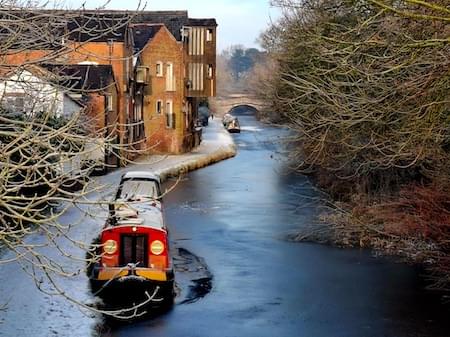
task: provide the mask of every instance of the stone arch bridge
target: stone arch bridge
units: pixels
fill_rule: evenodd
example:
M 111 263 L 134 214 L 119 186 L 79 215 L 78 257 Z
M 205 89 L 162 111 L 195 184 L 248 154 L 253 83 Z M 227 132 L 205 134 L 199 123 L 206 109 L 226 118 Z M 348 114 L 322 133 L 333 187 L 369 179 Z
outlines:
M 246 94 L 231 94 L 229 95 L 218 96 L 210 99 L 210 107 L 213 112 L 216 116 L 221 117 L 235 108 L 239 106 L 247 106 L 252 108 L 256 110 L 256 114 L 263 110 L 266 106 L 263 101 L 259 99 L 252 95 Z

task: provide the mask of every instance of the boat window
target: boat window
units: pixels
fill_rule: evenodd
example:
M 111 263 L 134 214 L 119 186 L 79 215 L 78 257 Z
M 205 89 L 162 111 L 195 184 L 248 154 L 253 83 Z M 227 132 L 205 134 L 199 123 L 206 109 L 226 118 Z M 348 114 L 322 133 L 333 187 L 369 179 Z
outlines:
M 158 198 L 158 190 L 157 183 L 153 181 L 133 180 L 126 180 L 123 184 L 120 195 L 120 199 L 131 201 L 135 200 L 139 200 L 143 198 Z

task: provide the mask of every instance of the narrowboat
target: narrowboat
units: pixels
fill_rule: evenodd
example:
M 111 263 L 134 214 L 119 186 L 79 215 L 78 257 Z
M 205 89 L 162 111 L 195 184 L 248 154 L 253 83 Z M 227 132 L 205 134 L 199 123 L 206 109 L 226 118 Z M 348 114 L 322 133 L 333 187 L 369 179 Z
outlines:
M 113 301 L 119 298 L 133 299 L 133 303 L 139 300 L 144 301 L 148 299 L 147 294 L 154 297 L 150 304 L 172 303 L 174 296 L 174 273 L 169 249 L 168 230 L 165 224 L 159 177 L 151 173 L 134 171 L 124 174 L 117 190 L 114 202 L 109 205 L 109 216 L 98 240 L 96 260 L 89 269 L 91 286 L 94 293 L 106 301 Z
M 222 122 L 226 130 L 230 133 L 240 133 L 240 125 L 237 117 L 233 116 L 230 114 L 225 114 L 222 120 Z
M 226 128 L 227 126 L 234 118 L 232 115 L 227 113 L 227 114 L 224 115 L 222 119 L 223 126 Z
M 229 133 L 240 133 L 240 127 L 238 119 L 235 116 L 226 126 L 226 128 Z

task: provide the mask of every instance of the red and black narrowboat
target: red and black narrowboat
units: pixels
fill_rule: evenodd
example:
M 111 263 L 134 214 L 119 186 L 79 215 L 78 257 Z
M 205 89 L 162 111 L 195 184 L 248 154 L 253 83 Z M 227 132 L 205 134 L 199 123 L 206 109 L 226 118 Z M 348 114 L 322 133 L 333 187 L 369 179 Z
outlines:
M 173 302 L 174 292 L 174 273 L 169 249 L 168 232 L 165 224 L 159 177 L 148 172 L 128 172 L 123 175 L 114 201 L 110 206 L 108 219 L 100 235 L 97 247 L 98 256 L 96 262 L 90 270 L 90 278 L 92 289 L 95 293 L 105 300 L 113 300 L 124 297 L 130 299 L 147 300 L 149 295 L 154 297 L 151 303 L 164 303 Z

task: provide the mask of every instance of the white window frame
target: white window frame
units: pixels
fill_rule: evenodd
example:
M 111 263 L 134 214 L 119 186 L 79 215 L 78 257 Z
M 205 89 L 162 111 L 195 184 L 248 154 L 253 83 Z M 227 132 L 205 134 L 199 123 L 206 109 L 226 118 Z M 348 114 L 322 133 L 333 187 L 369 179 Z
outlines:
M 213 41 L 213 29 L 211 29 L 207 28 L 206 31 L 206 41 L 209 42 Z
M 188 102 L 184 102 L 183 100 L 183 109 L 185 124 L 185 129 L 188 130 L 189 130 L 189 115 Z
M 108 94 L 106 96 L 105 94 L 106 104 L 106 108 L 108 112 L 114 111 L 113 104 L 113 99 L 112 95 Z
M 175 91 L 175 85 L 174 70 L 174 66 L 172 62 L 167 62 L 166 65 L 166 91 Z
M 163 77 L 164 75 L 164 66 L 163 62 L 159 61 L 156 63 L 155 72 L 157 77 Z
M 212 64 L 208 64 L 207 69 L 207 75 L 209 79 L 212 79 L 214 74 L 214 68 Z
M 155 110 L 156 114 L 161 115 L 163 112 L 164 108 L 163 101 L 161 100 L 157 100 L 155 104 Z

